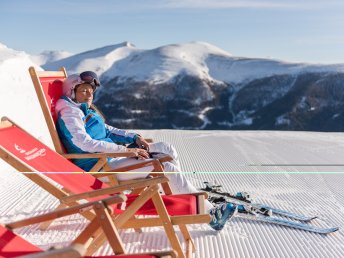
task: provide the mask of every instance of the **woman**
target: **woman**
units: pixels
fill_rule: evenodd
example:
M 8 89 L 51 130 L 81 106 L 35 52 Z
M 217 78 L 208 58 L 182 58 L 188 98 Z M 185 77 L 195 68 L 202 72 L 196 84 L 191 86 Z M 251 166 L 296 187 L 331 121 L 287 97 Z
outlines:
M 109 159 L 108 164 L 113 169 L 129 165 L 137 164 L 142 160 L 149 159 L 149 152 L 161 152 L 169 155 L 173 158 L 172 162 L 163 162 L 164 171 L 173 172 L 180 172 L 180 167 L 176 150 L 172 145 L 162 142 L 149 144 L 143 137 L 138 134 L 124 130 L 118 129 L 106 124 L 103 118 L 93 104 L 93 94 L 100 85 L 99 79 L 95 73 L 91 71 L 86 71 L 80 74 L 73 74 L 66 78 L 63 84 L 63 95 L 56 105 L 56 111 L 58 115 L 57 128 L 60 137 L 68 153 L 90 153 L 101 152 L 105 153 L 122 152 L 134 152 L 138 154 L 139 159 L 122 157 Z M 224 227 L 225 223 L 234 213 L 236 209 L 235 205 L 228 203 L 224 203 L 215 207 L 207 200 L 205 204 L 212 216 L 212 221 L 209 225 L 216 230 L 220 230 Z M 198 190 L 180 173 L 169 173 L 165 175 L 169 178 L 171 188 L 174 194 L 183 193 L 192 193 Z M 153 169 L 152 165 L 144 168 L 139 169 L 140 173 L 121 173 L 117 175 L 118 180 L 125 180 L 141 178 L 145 178 Z M 80 159 L 72 161 L 77 165 L 88 172 L 97 161 L 96 159 Z M 136 144 L 139 148 L 128 148 L 121 144 Z

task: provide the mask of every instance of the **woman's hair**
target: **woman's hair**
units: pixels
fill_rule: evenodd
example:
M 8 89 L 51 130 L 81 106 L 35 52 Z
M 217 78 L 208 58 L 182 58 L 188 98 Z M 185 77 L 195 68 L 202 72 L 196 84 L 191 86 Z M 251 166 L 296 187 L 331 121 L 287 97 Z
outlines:
M 91 104 L 90 109 L 94 110 L 98 115 L 101 115 L 99 116 L 103 119 L 104 123 L 106 120 L 104 114 L 93 104 Z

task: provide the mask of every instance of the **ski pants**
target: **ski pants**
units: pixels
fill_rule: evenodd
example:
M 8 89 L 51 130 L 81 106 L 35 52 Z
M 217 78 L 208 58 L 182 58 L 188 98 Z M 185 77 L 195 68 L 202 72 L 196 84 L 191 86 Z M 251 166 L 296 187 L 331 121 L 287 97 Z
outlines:
M 180 164 L 177 152 L 173 145 L 163 142 L 158 142 L 156 143 L 150 143 L 149 148 L 150 152 L 157 152 L 167 154 L 172 157 L 173 160 L 163 163 L 165 173 L 166 172 L 177 172 L 175 173 L 166 173 L 165 175 L 169 180 L 172 192 L 175 194 L 179 194 L 192 193 L 199 192 L 186 178 L 181 172 Z M 148 166 L 146 167 L 130 171 L 130 173 L 119 173 L 116 178 L 121 181 L 135 179 L 146 178 L 153 169 L 153 166 Z M 137 164 L 143 161 L 131 158 L 121 158 L 112 158 L 109 162 L 109 166 L 113 169 L 120 167 Z M 214 207 L 209 201 L 205 201 L 205 205 L 208 210 Z M 141 172 L 139 173 L 132 173 L 134 172 Z

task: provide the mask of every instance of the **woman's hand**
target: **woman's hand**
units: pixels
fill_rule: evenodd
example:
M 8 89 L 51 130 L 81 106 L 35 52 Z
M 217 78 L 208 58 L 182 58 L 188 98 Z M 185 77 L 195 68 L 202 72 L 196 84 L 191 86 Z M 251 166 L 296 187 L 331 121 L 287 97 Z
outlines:
M 140 149 L 144 149 L 148 151 L 149 151 L 149 143 L 141 136 L 140 136 L 136 138 L 136 143 L 139 147 Z
M 137 154 L 139 160 L 140 159 L 147 159 L 149 158 L 149 154 L 148 154 L 147 150 L 138 148 L 128 148 L 127 151 L 129 152 L 133 152 Z

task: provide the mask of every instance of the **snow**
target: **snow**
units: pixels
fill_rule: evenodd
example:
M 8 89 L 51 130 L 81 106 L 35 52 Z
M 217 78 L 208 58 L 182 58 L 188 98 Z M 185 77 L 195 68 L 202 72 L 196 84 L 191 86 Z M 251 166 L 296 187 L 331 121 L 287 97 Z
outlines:
M 206 116 L 205 115 L 208 111 L 213 109 L 213 107 L 205 107 L 198 116 L 199 119 L 203 121 L 203 123 L 200 127 L 199 130 L 201 130 L 205 128 L 210 122 Z
M 2 46 L 0 49 L 0 76 L 1 80 L 0 95 L 0 117 L 7 116 L 24 127 L 28 131 L 43 141 L 47 144 L 51 144 L 48 129 L 42 122 L 44 119 L 43 114 L 40 108 L 28 70 L 29 66 L 33 66 L 40 70 L 42 69 L 30 60 L 30 56 L 24 52 L 18 51 Z
M 44 51 L 40 54 L 31 56 L 32 61 L 38 65 L 42 66 L 43 65 L 47 63 L 49 63 L 62 59 L 66 58 L 73 55 L 73 54 L 66 51 Z
M 234 58 L 223 58 L 211 57 L 207 63 L 210 71 L 210 75 L 217 80 L 233 83 L 238 83 L 271 76 L 275 75 L 292 74 L 296 74 L 310 72 L 344 72 L 344 64 L 328 65 L 317 65 L 301 63 L 289 63 L 276 60 L 266 59 L 253 59 L 236 57 Z
M 178 44 L 169 45 L 150 50 L 138 50 L 133 49 L 131 54 L 125 59 L 124 58 L 113 66 L 104 74 L 104 78 L 112 78 L 117 76 L 133 78 L 138 81 L 147 80 L 157 83 L 165 82 L 182 73 L 204 77 L 208 72 L 207 68 L 203 60 L 210 54 L 227 56 L 231 56 L 224 51 L 207 43 L 199 42 L 192 42 L 194 43 Z
M 340 133 L 331 133 L 244 131 L 215 131 L 141 130 L 141 134 L 147 137 L 153 137 L 155 141 L 168 141 L 173 143 L 178 150 L 185 175 L 196 187 L 203 187 L 203 181 L 216 182 L 223 185 L 223 189 L 231 192 L 246 191 L 252 194 L 258 202 L 263 202 L 275 207 L 303 214 L 320 216 L 310 224 L 318 226 L 340 226 L 340 231 L 326 236 L 284 227 L 234 218 L 227 224 L 224 230 L 218 233 L 212 230 L 206 225 L 193 225 L 188 227 L 196 245 L 196 258 L 253 257 L 344 257 L 344 237 L 342 230 L 344 223 L 344 195 L 342 190 L 343 174 L 338 173 L 343 169 L 341 153 L 344 143 L 344 135 Z M 1 198 L 0 223 L 5 223 L 29 216 L 40 214 L 57 207 L 58 203 L 56 199 L 37 187 L 21 174 L 9 169 L 0 172 L 0 194 Z M 77 215 L 54 222 L 46 231 L 39 230 L 37 225 L 15 231 L 29 241 L 45 249 L 53 245 L 66 245 L 81 232 L 87 222 Z M 145 228 L 142 233 L 137 233 L 132 230 L 121 231 L 121 236 L 125 243 L 126 249 L 131 252 L 165 250 L 170 246 L 161 228 Z M 107 255 L 111 253 L 109 246 L 105 245 L 97 254 Z M 337 164 L 337 167 L 319 166 L 319 164 Z M 310 166 L 300 166 L 287 164 L 305 164 Z M 262 166 L 265 164 L 277 164 L 274 166 Z
M 278 117 L 277 116 L 276 123 L 274 124 L 278 125 L 282 125 L 286 124 L 289 125 L 290 123 L 290 119 L 288 119 L 286 114 L 283 115 Z
M 146 50 L 137 48 L 129 42 L 122 42 L 124 43 L 104 47 L 85 52 L 44 65 L 44 69 L 56 69 L 64 65 L 69 72 L 80 72 L 84 70 L 94 70 L 101 76 L 103 81 L 118 77 L 123 81 L 129 78 L 135 81 L 148 81 L 152 83 L 160 83 L 167 82 L 175 78 L 177 75 L 184 74 L 196 76 L 205 80 L 210 81 L 223 82 L 235 84 L 269 76 L 287 74 L 296 74 L 310 72 L 344 72 L 344 64 L 322 65 L 303 63 L 289 63 L 278 60 L 255 58 L 250 58 L 236 57 L 229 53 L 222 50 L 217 47 L 205 42 L 194 42 L 179 44 L 172 44 Z
M 156 141 L 165 141 L 173 143 L 178 151 L 184 173 L 191 182 L 198 187 L 202 187 L 204 181 L 210 181 L 222 184 L 224 189 L 232 192 L 245 191 L 252 193 L 258 201 L 295 212 L 320 216 L 312 224 L 320 226 L 340 226 L 340 231 L 326 236 L 278 226 L 233 218 L 220 233 L 214 232 L 206 225 L 194 225 L 189 227 L 195 242 L 197 258 L 252 257 L 344 257 L 344 235 L 342 231 L 344 224 L 343 164 L 342 153 L 344 145 L 344 133 L 251 131 L 199 131 L 177 130 L 138 130 L 139 133 Z M 28 71 L 30 65 L 42 69 L 33 63 L 29 55 L 23 52 L 14 50 L 0 44 L 0 116 L 9 116 L 32 134 L 52 146 Z M 0 159 L 0 223 L 6 223 L 52 210 L 58 206 L 58 201 Z M 87 222 L 81 216 L 77 215 L 54 222 L 45 232 L 35 225 L 15 231 L 32 243 L 44 249 L 54 246 L 66 245 L 81 232 Z M 149 228 L 140 233 L 129 230 L 120 232 L 127 250 L 133 252 L 169 249 L 168 242 L 162 230 L 157 228 Z M 99 49 L 97 53 L 89 53 L 91 69 L 98 66 L 105 71 L 104 64 L 111 64 L 112 58 L 125 58 L 134 52 L 140 54 L 145 51 L 136 49 L 132 44 L 125 44 Z M 171 51 L 178 51 L 184 45 L 174 45 L 167 49 L 153 50 L 168 56 Z M 111 254 L 109 246 L 105 244 L 97 254 Z M 211 49 L 223 58 L 234 58 L 230 56 Z M 69 57 L 70 64 L 79 63 L 82 68 L 81 55 L 78 63 Z M 202 43 L 198 43 L 200 48 L 212 48 Z M 183 56 L 190 59 L 189 52 L 185 50 Z M 204 57 L 199 52 L 198 63 Z M 291 69 L 296 66 L 280 64 Z M 91 59 L 92 54 L 95 59 L 94 64 Z M 142 75 L 146 69 L 142 66 Z M 265 66 L 267 72 L 271 69 Z M 343 69 L 338 64 L 337 69 Z M 253 71 L 251 75 L 258 76 Z
M 134 49 L 134 45 L 128 42 L 124 42 L 119 44 L 107 46 L 93 50 L 74 55 L 64 59 L 58 60 L 54 62 L 48 63 L 43 66 L 45 70 L 53 70 L 57 67 L 64 66 L 70 74 L 82 71 L 89 70 L 95 71 L 99 75 L 103 74 L 104 72 L 112 66 L 114 62 L 123 58 L 127 56 Z

